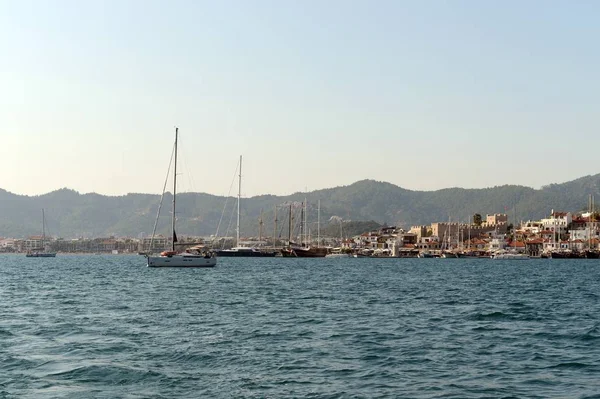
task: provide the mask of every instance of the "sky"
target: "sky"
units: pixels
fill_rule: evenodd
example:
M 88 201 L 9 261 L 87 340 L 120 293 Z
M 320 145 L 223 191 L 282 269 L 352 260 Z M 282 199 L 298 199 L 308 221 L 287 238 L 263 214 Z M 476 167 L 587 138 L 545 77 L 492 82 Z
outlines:
M 309 0 L 297 1 L 134 1 L 0 0 L 0 188 L 19 194 L 36 195 L 62 188 L 112 195 L 161 192 L 170 158 L 176 125 L 180 132 L 179 191 L 195 191 L 221 195 L 229 193 L 239 156 L 244 155 L 242 196 L 289 193 L 345 185 L 364 179 L 386 181 L 411 190 L 433 190 L 450 187 L 480 188 L 513 183 L 535 187 L 600 173 L 598 119 L 600 102 L 599 1 L 444 1 L 440 0 L 390 1 Z

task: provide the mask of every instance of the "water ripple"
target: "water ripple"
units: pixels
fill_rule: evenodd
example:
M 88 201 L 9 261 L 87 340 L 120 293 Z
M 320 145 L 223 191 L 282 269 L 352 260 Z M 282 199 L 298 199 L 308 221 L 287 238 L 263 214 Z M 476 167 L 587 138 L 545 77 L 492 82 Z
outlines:
M 35 259 L 6 255 L 0 257 L 0 302 L 0 398 L 114 398 L 280 397 L 325 398 L 536 398 L 565 397 L 598 398 L 597 384 L 600 329 L 600 263 L 571 261 L 492 262 L 488 260 L 392 259 L 221 259 L 218 267 L 211 270 L 147 269 L 141 256 L 64 256 L 53 259 Z

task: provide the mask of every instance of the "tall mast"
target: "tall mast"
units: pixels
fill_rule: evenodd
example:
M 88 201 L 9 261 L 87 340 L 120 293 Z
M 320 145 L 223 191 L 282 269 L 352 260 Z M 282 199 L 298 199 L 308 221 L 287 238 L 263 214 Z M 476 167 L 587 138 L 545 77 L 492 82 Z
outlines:
M 45 217 L 44 210 L 42 207 L 42 219 L 43 225 L 42 242 L 42 247 L 45 248 Z
M 277 227 L 277 220 L 278 222 L 277 215 L 277 207 L 275 204 L 274 211 L 274 221 L 273 240 L 273 247 L 277 246 L 276 245 Z
M 288 245 L 292 246 L 291 245 L 292 229 L 292 204 L 290 204 L 289 209 L 289 217 L 288 236 Z
M 304 240 L 305 232 L 304 233 L 305 226 L 304 222 L 305 218 L 305 203 L 303 203 L 302 206 L 301 210 L 300 229 L 300 244 L 302 245 L 304 244 Z
M 259 245 L 262 240 L 262 236 L 263 222 L 263 210 L 261 209 L 260 217 L 259 222 Z
M 304 240 L 306 244 L 306 246 L 309 246 L 310 243 L 308 241 L 308 233 L 307 214 L 307 199 L 305 195 L 304 208 Z
M 236 238 L 236 247 L 239 247 L 240 233 L 240 211 L 241 189 L 242 167 L 242 156 L 240 155 L 239 167 L 238 186 L 238 191 L 237 212 L 237 217 Z
M 472 221 L 473 220 L 469 221 L 469 218 L 467 218 L 468 223 L 468 238 L 469 242 L 468 247 L 469 253 L 471 249 L 471 231 Z
M 175 146 L 174 167 L 173 190 L 172 214 L 172 251 L 175 251 L 175 245 L 176 235 L 175 231 L 176 211 L 176 191 L 177 169 L 177 155 L 178 133 L 178 129 L 176 126 L 175 137 Z
M 320 198 L 318 201 L 318 218 L 317 235 L 318 235 L 317 242 L 317 247 L 320 247 Z
M 588 205 L 588 209 L 590 214 L 588 220 L 588 249 L 591 250 L 591 239 L 592 211 L 592 194 L 589 195 Z

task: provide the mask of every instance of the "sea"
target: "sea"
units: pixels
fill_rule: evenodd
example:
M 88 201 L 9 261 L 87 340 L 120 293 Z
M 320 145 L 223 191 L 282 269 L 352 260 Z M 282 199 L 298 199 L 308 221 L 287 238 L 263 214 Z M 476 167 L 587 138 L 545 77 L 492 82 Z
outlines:
M 59 255 L 55 258 L 27 258 L 23 255 L 0 255 L 0 398 L 600 398 L 600 260 L 537 260 L 348 258 L 320 259 L 269 258 L 224 258 L 212 269 L 147 269 L 144 257 L 135 255 Z

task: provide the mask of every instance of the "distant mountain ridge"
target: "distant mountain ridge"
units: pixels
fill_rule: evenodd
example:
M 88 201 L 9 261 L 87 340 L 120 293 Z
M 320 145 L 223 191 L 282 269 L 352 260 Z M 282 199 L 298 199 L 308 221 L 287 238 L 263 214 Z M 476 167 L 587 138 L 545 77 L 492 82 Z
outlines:
M 514 220 L 515 210 L 518 220 L 537 219 L 549 214 L 552 209 L 574 211 L 587 209 L 589 194 L 594 194 L 600 202 L 600 173 L 559 184 L 551 184 L 540 189 L 514 185 L 508 185 L 479 189 L 450 188 L 434 191 L 411 191 L 389 183 L 370 180 L 361 180 L 349 185 L 284 196 L 262 195 L 243 199 L 241 236 L 258 235 L 261 210 L 263 211 L 263 236 L 272 236 L 274 228 L 273 218 L 274 208 L 278 207 L 277 236 L 287 237 L 287 216 L 290 203 L 299 203 L 306 197 L 309 203 L 309 227 L 313 236 L 317 235 L 317 200 L 321 201 L 321 226 L 325 230 L 330 223 L 339 223 L 339 218 L 358 221 L 374 221 L 381 224 L 408 226 L 441 221 L 466 221 L 475 213 L 508 213 L 509 220 Z M 43 195 L 33 196 L 19 195 L 0 189 L 0 237 L 24 237 L 41 233 L 41 208 L 45 208 L 47 225 L 51 235 L 65 237 L 138 236 L 152 232 L 160 195 L 133 193 L 121 196 L 106 196 L 94 193 L 83 194 L 64 188 Z M 227 209 L 223 213 L 226 197 L 200 193 L 180 193 L 178 197 L 178 235 L 214 235 L 222 217 L 219 235 L 234 235 L 235 219 L 233 212 L 235 198 L 229 197 Z M 165 196 L 158 233 L 169 234 L 170 206 L 171 196 L 168 192 Z

